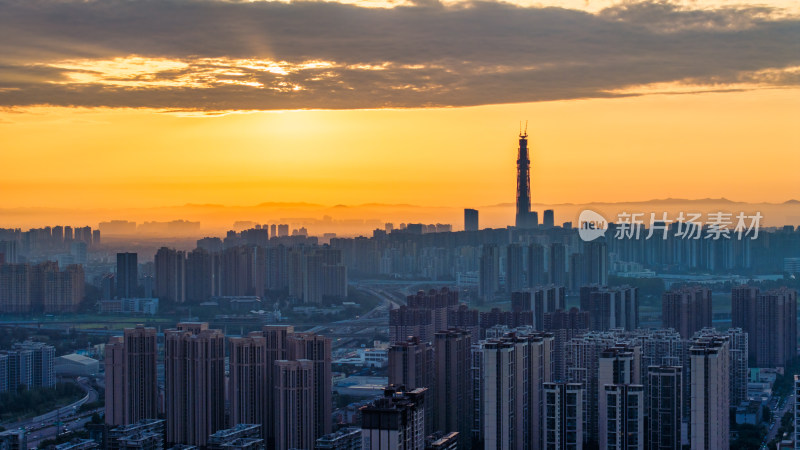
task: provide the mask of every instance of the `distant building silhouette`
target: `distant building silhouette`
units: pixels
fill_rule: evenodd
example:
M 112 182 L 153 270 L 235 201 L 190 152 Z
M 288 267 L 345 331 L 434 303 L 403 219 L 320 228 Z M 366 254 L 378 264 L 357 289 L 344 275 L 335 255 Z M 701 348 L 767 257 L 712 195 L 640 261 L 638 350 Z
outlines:
M 496 294 L 499 290 L 500 286 L 500 250 L 498 246 L 493 244 L 487 244 L 482 246 L 480 260 L 479 285 L 479 295 L 482 302 L 487 303 L 493 302 Z
M 479 231 L 479 214 L 478 210 L 472 209 L 464 209 L 464 231 Z M 387 230 L 388 233 L 392 230 Z
M 116 277 L 115 282 L 116 285 L 117 297 L 122 298 L 129 298 L 136 297 L 138 285 L 138 255 L 135 253 L 117 253 Z

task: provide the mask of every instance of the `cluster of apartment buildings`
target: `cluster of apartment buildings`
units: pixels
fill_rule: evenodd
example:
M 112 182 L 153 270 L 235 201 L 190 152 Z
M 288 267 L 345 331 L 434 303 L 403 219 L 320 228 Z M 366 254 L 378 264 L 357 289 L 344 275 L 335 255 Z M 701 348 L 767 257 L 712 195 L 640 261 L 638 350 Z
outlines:
M 55 357 L 55 347 L 39 342 L 26 341 L 26 342 L 14 344 L 11 350 L 0 351 L 0 393 L 42 387 L 48 388 L 56 385 L 56 378 L 54 369 Z
M 142 326 L 125 330 L 123 336 L 112 338 L 105 350 L 106 394 L 105 422 L 110 426 L 131 426 L 164 415 L 165 439 L 166 446 L 185 445 L 208 448 L 211 436 L 220 431 L 246 425 L 259 425 L 260 445 L 276 449 L 313 448 L 315 440 L 332 431 L 331 340 L 311 333 L 295 333 L 292 326 L 267 326 L 244 337 L 226 339 L 220 330 L 209 329 L 206 323 L 186 322 L 164 331 L 164 383 L 162 396 L 157 377 L 158 350 L 156 329 Z M 229 355 L 229 377 L 226 385 L 225 354 Z
M 20 263 L 0 263 L 0 313 L 13 314 L 42 313 L 68 313 L 77 311 L 84 297 L 85 283 L 84 271 L 82 265 L 70 265 L 61 270 L 57 262 L 50 261 L 38 264 Z

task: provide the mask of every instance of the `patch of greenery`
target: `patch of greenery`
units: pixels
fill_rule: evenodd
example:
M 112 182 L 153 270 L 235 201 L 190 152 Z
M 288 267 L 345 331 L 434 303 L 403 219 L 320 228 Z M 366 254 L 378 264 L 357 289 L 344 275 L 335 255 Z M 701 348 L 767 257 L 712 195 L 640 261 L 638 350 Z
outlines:
M 5 392 L 0 395 L 0 409 L 1 413 L 0 420 L 16 420 L 20 418 L 37 416 L 79 400 L 85 396 L 85 392 L 79 387 L 72 383 L 57 383 L 54 388 L 43 388 L 23 389 L 16 392 Z

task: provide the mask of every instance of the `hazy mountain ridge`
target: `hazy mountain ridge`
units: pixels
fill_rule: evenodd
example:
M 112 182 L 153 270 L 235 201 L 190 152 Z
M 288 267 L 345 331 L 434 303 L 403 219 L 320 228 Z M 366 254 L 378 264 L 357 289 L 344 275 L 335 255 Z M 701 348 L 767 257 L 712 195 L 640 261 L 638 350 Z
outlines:
M 190 204 L 149 208 L 111 209 L 113 208 L 73 209 L 49 207 L 0 208 L 0 227 L 30 228 L 57 224 L 79 226 L 88 225 L 95 227 L 101 222 L 113 220 L 129 220 L 134 222 L 185 220 L 201 223 L 202 234 L 217 235 L 231 228 L 235 221 L 250 221 L 263 224 L 288 223 L 294 228 L 305 227 L 313 234 L 332 232 L 338 235 L 369 235 L 374 228 L 382 228 L 385 222 L 390 222 L 397 226 L 401 223 L 450 223 L 455 231 L 463 228 L 463 207 L 402 204 L 365 203 L 352 205 L 341 204 L 330 206 L 307 202 L 263 202 L 256 205 Z M 534 204 L 531 209 L 538 212 L 541 222 L 544 209 L 554 209 L 557 224 L 569 221 L 575 222 L 582 209 L 592 209 L 613 222 L 620 212 L 643 213 L 649 219 L 649 213 L 656 213 L 659 217 L 665 211 L 671 219 L 681 212 L 731 212 L 734 216 L 741 211 L 751 215 L 759 211 L 763 217 L 761 226 L 800 225 L 800 201 L 792 199 L 781 203 L 753 203 L 736 201 L 724 198 L 684 199 L 667 198 L 641 201 L 545 204 Z M 514 224 L 514 203 L 500 203 L 495 205 L 469 206 L 480 210 L 480 226 L 498 228 Z

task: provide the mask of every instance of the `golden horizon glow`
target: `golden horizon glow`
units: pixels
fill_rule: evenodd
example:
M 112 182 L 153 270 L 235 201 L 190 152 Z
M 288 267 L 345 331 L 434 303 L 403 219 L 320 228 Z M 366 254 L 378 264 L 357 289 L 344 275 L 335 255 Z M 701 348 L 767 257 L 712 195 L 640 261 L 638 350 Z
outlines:
M 800 139 L 796 132 L 796 107 L 800 102 L 800 89 L 771 89 L 754 91 L 633 97 L 470 107 L 465 108 L 290 111 L 188 117 L 142 109 L 31 108 L 0 112 L 0 162 L 7 169 L 0 183 L 0 208 L 42 207 L 126 209 L 192 204 L 254 205 L 265 202 L 306 202 L 326 205 L 375 203 L 432 206 L 473 206 L 513 202 L 517 129 L 519 120 L 528 120 L 533 163 L 531 172 L 533 201 L 542 204 L 639 201 L 661 198 L 724 198 L 750 202 L 780 202 L 800 197 L 795 169 L 800 163 Z

